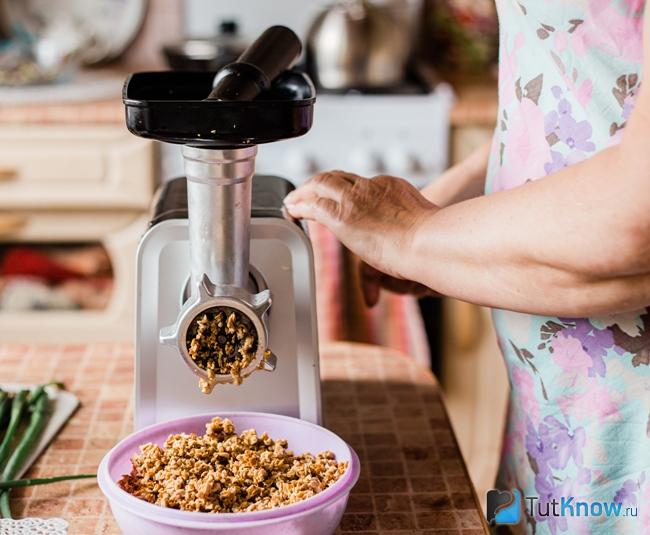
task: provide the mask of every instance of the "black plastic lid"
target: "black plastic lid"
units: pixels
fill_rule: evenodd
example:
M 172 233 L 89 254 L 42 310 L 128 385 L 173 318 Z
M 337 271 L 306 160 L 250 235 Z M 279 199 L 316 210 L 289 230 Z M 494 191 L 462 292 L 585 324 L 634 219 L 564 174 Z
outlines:
M 127 128 L 135 135 L 167 142 L 209 148 L 234 147 L 266 143 L 304 135 L 311 128 L 316 89 L 307 75 L 293 71 L 286 71 L 277 77 L 270 88 L 264 91 L 251 101 L 228 101 L 204 100 L 212 89 L 214 72 L 190 72 L 171 71 L 135 73 L 126 80 L 123 90 Z

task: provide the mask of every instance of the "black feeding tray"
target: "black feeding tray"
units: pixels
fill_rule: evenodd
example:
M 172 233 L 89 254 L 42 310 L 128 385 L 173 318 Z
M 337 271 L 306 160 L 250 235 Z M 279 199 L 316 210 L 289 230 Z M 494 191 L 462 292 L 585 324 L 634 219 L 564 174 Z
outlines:
M 167 142 L 207 148 L 232 147 L 261 144 L 303 135 L 311 128 L 316 89 L 307 75 L 293 71 L 286 71 L 278 76 L 269 88 L 250 101 L 233 101 L 205 100 L 211 91 L 215 73 L 169 71 L 165 72 L 146 72 L 133 74 L 126 80 L 123 90 L 127 128 L 135 135 Z

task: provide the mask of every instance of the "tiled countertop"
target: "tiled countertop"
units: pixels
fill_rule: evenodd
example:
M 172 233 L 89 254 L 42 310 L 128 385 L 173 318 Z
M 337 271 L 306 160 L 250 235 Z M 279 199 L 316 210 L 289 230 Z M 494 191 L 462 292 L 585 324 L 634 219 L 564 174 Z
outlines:
M 482 515 L 443 406 L 437 384 L 430 372 L 402 353 L 368 345 L 338 343 L 323 345 L 321 352 L 325 425 L 340 435 L 354 447 L 362 462 L 361 478 L 353 491 L 339 530 L 340 535 L 483 535 L 486 531 Z M 132 349 L 131 345 L 103 344 L 71 346 L 6 345 L 0 345 L 0 381 L 33 383 L 54 379 L 62 381 L 81 399 L 81 407 L 29 473 L 33 476 L 47 476 L 94 471 L 105 452 L 130 431 L 132 416 Z M 12 508 L 15 517 L 32 516 L 63 516 L 70 524 L 70 535 L 110 535 L 120 533 L 102 496 L 94 481 L 76 481 L 18 490 L 13 493 Z

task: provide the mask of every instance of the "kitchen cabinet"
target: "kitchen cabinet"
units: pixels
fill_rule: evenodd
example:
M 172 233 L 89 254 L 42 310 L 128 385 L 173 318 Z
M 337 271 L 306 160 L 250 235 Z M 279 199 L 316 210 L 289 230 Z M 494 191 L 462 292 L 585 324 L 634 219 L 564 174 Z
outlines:
M 34 125 L 28 126 L 6 125 L 0 129 L 0 209 L 36 209 L 49 210 L 69 208 L 102 209 L 112 208 L 142 210 L 147 208 L 151 199 L 151 186 L 152 164 L 150 155 L 151 143 L 134 137 L 124 128 L 112 125 L 81 126 L 75 125 Z
M 111 212 L 98 214 L 90 211 L 81 211 L 73 213 L 61 214 L 50 212 L 31 213 L 23 215 L 19 224 L 5 231 L 0 230 L 0 241 L 28 247 L 32 244 L 56 244 L 60 247 L 67 245 L 75 248 L 80 244 L 101 244 L 110 259 L 112 276 L 111 294 L 107 306 L 100 310 L 0 310 L 0 340 L 4 342 L 12 341 L 23 342 L 31 341 L 48 342 L 127 341 L 133 338 L 135 293 L 134 278 L 135 253 L 140 236 L 146 228 L 148 218 L 142 214 L 129 212 Z
M 68 118 L 66 122 L 35 121 L 19 124 L 10 120 L 0 121 L 0 258 L 9 251 L 24 255 L 75 250 L 84 247 L 100 248 L 110 265 L 110 294 L 105 305 L 96 309 L 75 308 L 69 304 L 59 309 L 36 310 L 33 306 L 22 306 L 23 301 L 31 302 L 27 290 L 19 285 L 30 277 L 15 276 L 0 277 L 0 288 L 11 283 L 21 295 L 0 309 L 0 342 L 59 342 L 124 341 L 132 339 L 134 320 L 134 269 L 137 244 L 147 225 L 147 212 L 152 199 L 155 185 L 154 143 L 133 136 L 123 127 L 121 114 L 102 120 L 75 123 Z M 34 114 L 44 114 L 43 107 L 35 107 Z M 74 106 L 68 110 L 74 119 Z

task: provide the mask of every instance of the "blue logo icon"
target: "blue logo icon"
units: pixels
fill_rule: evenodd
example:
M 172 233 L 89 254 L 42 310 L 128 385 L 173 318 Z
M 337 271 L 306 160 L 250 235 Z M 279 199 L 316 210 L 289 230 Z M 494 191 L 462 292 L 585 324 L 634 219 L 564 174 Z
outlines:
M 521 493 L 517 488 L 510 491 L 503 491 L 496 489 L 492 489 L 487 492 L 487 520 L 490 525 L 514 525 L 520 522 L 522 514 L 522 508 Z

